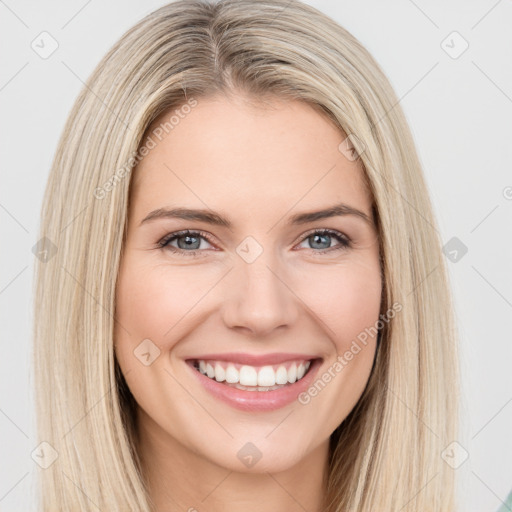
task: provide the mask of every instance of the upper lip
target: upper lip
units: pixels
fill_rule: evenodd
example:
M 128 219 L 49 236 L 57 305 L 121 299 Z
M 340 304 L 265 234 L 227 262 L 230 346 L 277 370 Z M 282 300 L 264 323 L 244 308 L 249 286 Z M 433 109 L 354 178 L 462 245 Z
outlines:
M 253 366 L 273 365 L 289 361 L 297 361 L 317 359 L 319 357 L 310 354 L 290 353 L 273 353 L 256 355 L 247 353 L 217 353 L 215 354 L 207 354 L 184 358 L 187 360 L 210 360 L 231 362 Z

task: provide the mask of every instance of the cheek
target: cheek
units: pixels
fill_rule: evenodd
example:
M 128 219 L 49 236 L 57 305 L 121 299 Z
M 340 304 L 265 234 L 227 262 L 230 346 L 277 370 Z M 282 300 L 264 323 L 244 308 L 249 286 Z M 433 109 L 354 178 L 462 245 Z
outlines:
M 128 260 L 121 268 L 116 297 L 116 317 L 121 325 L 128 331 L 129 335 L 123 329 L 119 329 L 120 340 L 124 343 L 129 340 L 129 344 L 139 343 L 144 339 L 149 338 L 163 350 L 170 349 L 169 343 L 177 337 L 171 333 L 184 317 L 193 316 L 193 307 L 204 294 L 204 278 L 190 279 L 190 272 L 186 273 L 184 269 L 174 268 L 172 274 L 163 267 L 151 267 L 134 263 Z
M 127 254 L 121 265 L 116 293 L 116 324 L 115 333 L 116 357 L 127 383 L 139 406 L 151 416 L 157 411 L 164 411 L 162 403 L 172 403 L 173 399 L 169 397 L 162 399 L 162 393 L 170 392 L 172 396 L 180 396 L 180 386 L 174 386 L 174 382 L 165 372 L 168 368 L 169 360 L 167 355 L 184 334 L 184 329 L 194 312 L 193 305 L 199 301 L 204 292 L 199 279 L 190 280 L 190 273 L 186 274 L 184 269 L 173 268 L 171 273 L 168 268 L 157 265 L 150 265 L 137 259 L 138 255 Z M 182 396 L 185 403 L 188 397 Z
M 315 422 L 325 425 L 326 432 L 332 432 L 347 416 L 360 398 L 369 379 L 374 359 L 378 332 L 376 326 L 380 315 L 382 284 L 379 264 L 371 265 L 348 264 L 333 271 L 332 267 L 324 273 L 316 272 L 314 282 L 315 286 L 309 288 L 309 293 L 303 292 L 304 299 L 323 327 L 330 345 L 326 347 L 324 365 L 309 388 L 300 398 L 299 403 L 312 408 L 311 416 L 315 418 Z
M 379 264 L 376 258 L 369 261 L 351 262 L 335 267 L 318 268 L 309 280 L 302 282 L 298 294 L 319 320 L 331 342 L 335 344 L 338 353 L 347 350 L 353 340 L 366 329 L 375 325 L 378 320 L 381 304 L 382 283 Z

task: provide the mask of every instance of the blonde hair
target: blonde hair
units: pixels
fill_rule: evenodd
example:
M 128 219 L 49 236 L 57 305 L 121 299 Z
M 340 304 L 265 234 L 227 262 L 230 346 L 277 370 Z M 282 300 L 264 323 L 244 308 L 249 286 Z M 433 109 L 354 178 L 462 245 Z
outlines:
M 215 3 L 192 0 L 172 2 L 153 12 L 127 31 L 102 59 L 75 102 L 60 139 L 45 192 L 41 218 L 41 235 L 52 250 L 36 267 L 34 351 L 35 396 L 38 439 L 49 443 L 58 454 L 56 461 L 38 474 L 41 511 L 151 511 L 151 501 L 140 465 L 133 420 L 134 400 L 118 367 L 114 352 L 115 292 L 126 227 L 131 172 L 138 160 L 137 152 L 150 125 L 163 113 L 216 93 L 245 92 L 257 102 L 267 95 L 304 101 L 326 115 L 345 134 L 354 134 L 373 201 L 379 236 L 383 278 L 382 313 L 398 302 L 403 309 L 382 328 L 373 370 L 365 390 L 355 408 L 332 435 L 325 511 L 453 512 L 455 505 L 454 471 L 442 460 L 441 451 L 457 437 L 458 371 L 456 335 L 449 286 L 436 223 L 411 134 L 397 98 L 382 70 L 361 43 L 327 16 L 295 0 L 228 0 Z

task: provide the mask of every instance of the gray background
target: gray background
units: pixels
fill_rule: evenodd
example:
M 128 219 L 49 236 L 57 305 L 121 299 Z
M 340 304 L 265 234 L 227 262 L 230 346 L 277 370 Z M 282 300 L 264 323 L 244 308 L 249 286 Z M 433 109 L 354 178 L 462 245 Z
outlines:
M 380 63 L 395 89 L 413 131 L 445 244 L 454 237 L 468 249 L 464 256 L 458 247 L 448 263 L 457 309 L 462 348 L 463 394 L 463 431 L 454 452 L 458 462 L 468 457 L 455 471 L 460 478 L 461 510 L 468 512 L 496 511 L 512 487 L 512 348 L 511 326 L 512 310 L 512 129 L 512 0 L 451 1 L 399 0 L 384 2 L 370 0 L 316 1 L 307 2 L 329 15 L 359 38 Z M 0 379 L 0 511 L 32 510 L 35 464 L 30 455 L 36 447 L 29 366 L 32 305 L 32 278 L 34 259 L 31 249 L 36 244 L 42 195 L 56 145 L 68 113 L 85 80 L 111 45 L 134 23 L 165 2 L 159 1 L 34 1 L 0 0 L 0 36 L 4 50 L 0 79 L 2 177 L 0 191 L 0 225 L 2 241 L 0 272 L 0 320 L 2 329 Z M 59 43 L 55 53 L 44 59 L 30 46 L 45 30 Z

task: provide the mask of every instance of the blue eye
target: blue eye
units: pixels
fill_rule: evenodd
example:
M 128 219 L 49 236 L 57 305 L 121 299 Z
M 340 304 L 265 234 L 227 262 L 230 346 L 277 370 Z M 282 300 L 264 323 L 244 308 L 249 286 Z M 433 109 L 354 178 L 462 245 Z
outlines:
M 171 233 L 158 242 L 158 247 L 167 249 L 174 253 L 190 256 L 196 256 L 204 250 L 200 250 L 202 240 L 205 240 L 212 245 L 208 234 L 198 231 L 185 230 L 179 232 Z M 323 253 L 332 251 L 348 249 L 350 246 L 350 239 L 336 230 L 323 229 L 313 231 L 306 235 L 301 243 L 308 242 L 315 253 Z M 334 239 L 338 242 L 337 246 L 331 247 L 331 240 Z M 177 247 L 170 243 L 177 240 Z M 321 246 L 327 244 L 327 248 Z
M 196 231 L 185 230 L 168 235 L 165 237 L 158 243 L 159 247 L 168 249 L 176 253 L 185 253 L 192 256 L 196 255 L 201 244 L 201 240 L 209 241 L 208 236 L 204 233 Z M 176 240 L 178 241 L 178 248 L 169 244 Z
M 314 251 L 322 253 L 332 250 L 336 250 L 347 249 L 350 245 L 350 240 L 344 235 L 338 232 L 333 230 L 326 230 L 317 230 L 311 233 L 306 237 L 304 241 L 308 241 L 313 248 L 319 249 L 319 251 Z M 339 245 L 334 247 L 330 247 L 330 240 L 334 238 L 338 241 Z M 326 242 L 328 247 L 318 247 L 318 245 L 325 244 Z

